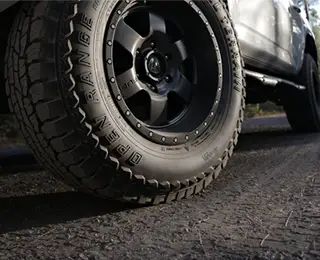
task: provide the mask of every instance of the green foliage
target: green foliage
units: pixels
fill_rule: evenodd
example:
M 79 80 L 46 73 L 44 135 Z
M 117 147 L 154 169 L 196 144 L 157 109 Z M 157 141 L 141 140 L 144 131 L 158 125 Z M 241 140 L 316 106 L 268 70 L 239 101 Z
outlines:
M 318 55 L 319 58 L 320 56 L 320 27 L 319 22 L 320 20 L 318 12 L 314 9 L 310 9 L 310 19 L 315 20 L 316 20 L 316 22 L 312 22 L 312 27 L 315 37 L 315 41 L 317 49 Z M 318 62 L 320 66 L 320 59 L 318 59 Z
M 248 118 L 260 116 L 264 116 L 280 114 L 284 113 L 283 109 L 281 106 L 277 106 L 277 105 L 271 102 L 265 102 L 267 103 L 257 104 L 248 104 L 246 107 L 245 114 L 245 118 Z

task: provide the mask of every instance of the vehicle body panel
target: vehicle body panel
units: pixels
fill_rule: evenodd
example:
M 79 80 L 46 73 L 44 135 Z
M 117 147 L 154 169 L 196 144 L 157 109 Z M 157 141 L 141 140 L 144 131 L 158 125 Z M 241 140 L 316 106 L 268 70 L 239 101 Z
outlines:
M 298 73 L 302 65 L 306 43 L 306 35 L 314 36 L 309 23 L 306 17 L 306 10 L 300 5 L 301 11 L 299 14 L 296 4 L 300 1 L 294 0 L 228 0 L 229 10 L 237 31 L 241 49 L 245 62 L 254 67 L 278 74 L 294 75 Z

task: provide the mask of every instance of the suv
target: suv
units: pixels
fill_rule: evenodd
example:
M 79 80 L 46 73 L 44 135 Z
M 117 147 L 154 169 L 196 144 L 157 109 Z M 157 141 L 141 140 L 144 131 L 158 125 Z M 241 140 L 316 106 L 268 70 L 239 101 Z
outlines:
M 0 1 L 3 36 L 7 43 L 4 67 L 5 89 L 10 110 L 14 113 L 26 142 L 36 158 L 49 171 L 71 186 L 83 191 L 106 197 L 142 204 L 157 204 L 181 199 L 200 192 L 215 178 L 226 165 L 237 143 L 243 119 L 245 104 L 272 101 L 284 107 L 293 130 L 301 132 L 320 131 L 320 100 L 317 51 L 314 36 L 309 23 L 306 1 L 290 0 L 233 0 L 173 1 L 96 0 L 92 1 Z M 9 27 L 10 34 L 4 32 Z

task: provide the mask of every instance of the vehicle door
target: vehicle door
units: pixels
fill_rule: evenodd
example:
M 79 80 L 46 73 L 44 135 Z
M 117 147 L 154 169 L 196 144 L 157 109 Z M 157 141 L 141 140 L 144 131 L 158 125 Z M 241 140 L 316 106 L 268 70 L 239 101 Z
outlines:
M 292 25 L 289 9 L 289 0 L 229 0 L 228 2 L 231 7 L 230 12 L 235 25 L 243 55 L 246 63 L 255 67 L 278 73 L 287 73 L 292 70 L 292 56 L 291 51 Z

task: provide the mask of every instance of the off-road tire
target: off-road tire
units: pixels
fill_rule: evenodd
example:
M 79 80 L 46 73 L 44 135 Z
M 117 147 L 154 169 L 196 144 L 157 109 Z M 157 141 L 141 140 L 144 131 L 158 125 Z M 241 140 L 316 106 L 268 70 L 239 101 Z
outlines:
M 119 113 L 111 98 L 105 103 L 102 95 L 110 92 L 108 88 L 100 83 L 105 80 L 103 72 L 98 70 L 96 63 L 99 58 L 93 56 L 93 46 L 97 47 L 96 34 L 99 12 L 111 10 L 117 1 L 45 1 L 24 3 L 13 25 L 7 50 L 5 67 L 6 87 L 10 108 L 15 114 L 22 133 L 28 145 L 39 162 L 49 171 L 72 187 L 104 197 L 117 199 L 142 204 L 157 204 L 181 199 L 200 192 L 215 178 L 226 165 L 238 140 L 244 113 L 245 101 L 245 85 L 241 55 L 233 26 L 223 3 L 219 0 L 193 2 L 208 18 L 210 23 L 214 23 L 221 52 L 223 71 L 223 83 L 221 97 L 217 110 L 216 120 L 195 142 L 174 146 L 159 145 L 144 138 L 133 130 Z M 118 138 L 115 143 L 107 144 L 103 141 L 103 136 L 97 134 L 97 121 L 92 120 L 100 112 L 100 117 L 105 115 L 110 127 L 104 130 L 104 135 L 114 134 Z M 99 103 L 89 106 L 83 104 L 83 94 L 89 91 L 95 91 Z M 114 151 L 118 146 L 130 148 L 128 153 L 122 156 Z
M 319 83 L 318 65 L 313 58 L 309 53 L 306 53 L 304 57 L 302 68 L 297 80 L 299 84 L 303 85 L 306 89 L 302 91 L 300 90 L 294 90 L 290 92 L 290 95 L 285 95 L 287 96 L 284 100 L 284 109 L 287 115 L 288 120 L 294 132 L 320 132 L 320 106 L 317 100 L 315 92 L 318 92 L 318 96 L 320 93 L 320 85 L 314 83 L 313 74 Z

